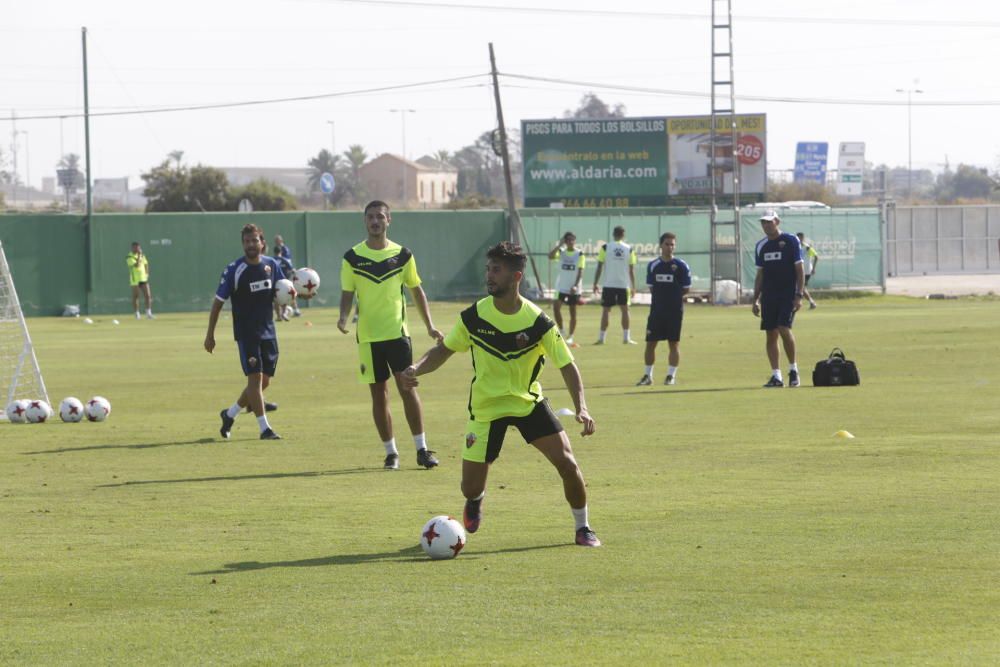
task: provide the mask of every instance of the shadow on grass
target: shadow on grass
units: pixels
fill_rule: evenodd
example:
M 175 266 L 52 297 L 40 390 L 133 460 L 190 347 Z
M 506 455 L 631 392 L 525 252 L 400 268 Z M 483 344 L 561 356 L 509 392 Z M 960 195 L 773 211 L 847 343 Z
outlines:
M 337 565 L 352 565 L 365 563 L 392 562 L 433 562 L 424 555 L 420 546 L 416 545 L 395 551 L 361 554 L 346 554 L 299 560 L 267 562 L 251 561 L 224 564 L 221 569 L 189 573 L 193 576 L 216 575 L 244 572 L 275 568 L 330 566 Z M 463 552 L 463 560 L 483 555 L 512 553 L 574 546 L 567 543 L 541 545 L 484 551 Z
M 118 445 L 98 445 L 79 447 L 68 447 L 55 449 L 26 452 L 22 452 L 22 455 L 53 454 L 99 450 L 114 449 L 143 449 L 185 445 L 202 444 L 207 444 L 221 442 L 218 438 L 211 438 L 208 437 L 195 440 L 168 442 L 126 444 Z
M 186 478 L 155 480 L 137 480 L 111 484 L 99 485 L 94 488 L 109 488 L 144 485 L 232 481 L 291 478 L 300 478 L 319 477 L 363 473 L 386 473 L 382 467 L 357 468 L 338 470 L 316 471 L 307 471 L 287 473 L 266 473 L 246 475 L 218 476 L 195 478 Z M 392 471 L 398 474 L 399 471 Z

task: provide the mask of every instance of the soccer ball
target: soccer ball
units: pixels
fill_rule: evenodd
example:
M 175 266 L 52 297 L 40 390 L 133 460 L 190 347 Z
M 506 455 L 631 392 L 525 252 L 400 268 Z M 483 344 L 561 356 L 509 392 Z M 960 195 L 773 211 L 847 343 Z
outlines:
M 43 423 L 54 413 L 48 403 L 43 400 L 30 400 L 24 414 L 28 423 Z
M 62 421 L 72 423 L 80 422 L 84 416 L 84 407 L 81 401 L 74 397 L 67 397 L 60 403 L 59 414 Z
M 111 414 L 111 404 L 106 398 L 99 396 L 95 396 L 87 402 L 85 411 L 88 421 L 95 422 L 104 421 Z
M 12 423 L 26 423 L 26 411 L 30 402 L 23 399 L 15 400 L 6 406 L 5 413 L 8 419 Z
M 295 271 L 293 279 L 297 291 L 299 295 L 308 296 L 314 296 L 320 285 L 320 278 L 318 274 L 314 269 L 308 268 L 300 268 Z
M 283 306 L 290 304 L 296 294 L 296 290 L 292 281 L 288 279 L 281 279 L 276 282 L 274 300 L 278 305 Z
M 455 558 L 466 544 L 466 535 L 463 527 L 458 521 L 449 516 L 441 515 L 433 518 L 425 524 L 421 532 L 420 545 L 429 557 L 434 560 Z

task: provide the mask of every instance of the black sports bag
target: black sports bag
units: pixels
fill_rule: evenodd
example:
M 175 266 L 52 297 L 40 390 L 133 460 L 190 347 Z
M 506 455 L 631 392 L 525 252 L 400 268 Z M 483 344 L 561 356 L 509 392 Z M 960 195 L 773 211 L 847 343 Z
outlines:
M 814 369 L 812 378 L 814 386 L 855 386 L 860 384 L 860 376 L 855 363 L 846 359 L 843 351 L 839 348 L 834 348 L 828 358 L 817 363 Z

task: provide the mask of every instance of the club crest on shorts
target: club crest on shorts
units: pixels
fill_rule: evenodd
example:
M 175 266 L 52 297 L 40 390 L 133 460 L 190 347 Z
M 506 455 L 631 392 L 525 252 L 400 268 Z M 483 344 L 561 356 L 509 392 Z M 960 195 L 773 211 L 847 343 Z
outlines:
M 529 337 L 527 333 L 522 331 L 515 335 L 515 343 L 518 348 L 524 348 L 528 346 L 530 341 Z
M 469 448 L 473 447 L 477 440 L 477 435 L 471 432 L 466 435 L 466 447 Z
M 254 367 L 257 365 L 258 361 L 256 357 L 249 357 L 247 361 L 249 366 Z

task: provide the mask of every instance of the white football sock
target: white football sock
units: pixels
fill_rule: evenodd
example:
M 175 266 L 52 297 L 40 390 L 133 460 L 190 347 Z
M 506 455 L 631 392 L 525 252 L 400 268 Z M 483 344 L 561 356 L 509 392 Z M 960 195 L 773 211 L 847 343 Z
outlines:
M 668 366 L 668 374 L 676 379 L 678 367 L 676 366 Z
M 630 340 L 630 330 L 628 329 L 624 329 L 623 332 L 623 340 L 626 341 Z
M 261 433 L 265 432 L 266 430 L 271 429 L 267 419 L 266 414 L 257 417 L 257 420 Z
M 772 372 L 772 376 L 780 381 L 784 381 L 783 380 L 782 372 L 778 369 L 773 369 Z
M 421 433 L 413 436 L 414 441 L 417 451 L 426 449 L 426 437 L 425 433 Z
M 589 527 L 588 512 L 586 504 L 584 507 L 579 509 L 571 508 L 572 513 L 576 524 L 576 530 L 586 527 Z
M 653 376 L 654 365 L 649 365 L 645 366 L 645 375 L 651 377 Z
M 790 363 L 789 370 L 792 371 L 798 372 L 798 368 L 797 363 Z
M 237 402 L 227 410 L 227 416 L 231 419 L 235 419 L 242 410 L 242 409 Z
M 383 442 L 385 449 L 386 455 L 394 454 L 398 454 L 394 437 L 388 440 Z
M 599 332 L 599 336 L 598 340 L 602 342 L 604 342 L 606 337 L 606 330 L 600 330 Z

